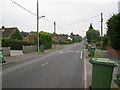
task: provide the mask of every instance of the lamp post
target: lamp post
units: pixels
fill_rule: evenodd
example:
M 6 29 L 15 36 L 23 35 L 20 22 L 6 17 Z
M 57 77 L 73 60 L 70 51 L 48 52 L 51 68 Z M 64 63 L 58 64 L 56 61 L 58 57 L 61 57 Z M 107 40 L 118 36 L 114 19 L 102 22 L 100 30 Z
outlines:
M 46 16 L 43 16 L 39 17 L 39 2 L 38 1 L 40 0 L 37 0 L 37 50 L 39 53 L 39 18 L 44 18 Z

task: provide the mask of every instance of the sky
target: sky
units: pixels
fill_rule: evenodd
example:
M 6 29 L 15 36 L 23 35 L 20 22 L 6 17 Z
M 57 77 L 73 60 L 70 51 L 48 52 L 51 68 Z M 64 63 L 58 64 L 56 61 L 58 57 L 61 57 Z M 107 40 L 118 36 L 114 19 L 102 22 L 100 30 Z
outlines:
M 54 31 L 54 26 L 53 22 L 55 21 L 57 25 L 56 28 L 56 33 L 61 34 L 70 34 L 72 31 L 74 34 L 78 34 L 84 37 L 87 30 L 91 22 L 92 24 L 94 29 L 101 31 L 100 30 L 100 14 L 102 11 L 103 15 L 103 31 L 105 35 L 107 28 L 106 23 L 109 18 L 114 14 L 117 14 L 118 12 L 118 1 L 120 0 L 39 0 L 39 16 L 45 16 L 44 18 L 40 18 L 39 21 L 39 31 L 43 31 L 51 33 L 55 32 Z M 37 31 L 37 27 L 36 23 L 37 21 L 36 16 L 26 11 L 14 3 L 10 0 L 0 0 L 0 26 L 11 27 L 18 27 L 19 30 L 22 31 L 28 32 L 33 31 Z M 37 13 L 37 4 L 36 6 L 37 0 L 12 0 L 22 6 L 28 10 L 35 14 Z

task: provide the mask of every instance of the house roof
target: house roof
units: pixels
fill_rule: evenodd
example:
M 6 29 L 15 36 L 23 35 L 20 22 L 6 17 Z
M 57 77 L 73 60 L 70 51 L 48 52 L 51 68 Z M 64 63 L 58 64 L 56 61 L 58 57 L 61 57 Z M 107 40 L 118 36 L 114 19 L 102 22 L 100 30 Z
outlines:
M 5 28 L 3 32 L 2 33 L 2 37 L 9 37 L 17 28 L 18 27 L 14 27 L 10 28 Z

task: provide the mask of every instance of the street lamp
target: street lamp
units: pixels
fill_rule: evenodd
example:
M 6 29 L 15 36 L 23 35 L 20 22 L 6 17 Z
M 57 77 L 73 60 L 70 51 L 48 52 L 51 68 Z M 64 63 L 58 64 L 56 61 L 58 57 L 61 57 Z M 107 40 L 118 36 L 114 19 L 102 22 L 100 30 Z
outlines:
M 39 2 L 38 1 L 40 0 L 37 0 L 37 50 L 39 53 L 39 18 L 44 18 L 46 16 L 43 16 L 39 17 Z
M 40 16 L 42 17 L 38 17 L 40 18 L 44 18 L 46 16 Z
M 37 40 L 37 50 L 39 53 L 39 20 L 40 18 L 44 18 L 46 16 L 42 16 L 38 18 L 37 19 L 37 37 L 38 35 Z

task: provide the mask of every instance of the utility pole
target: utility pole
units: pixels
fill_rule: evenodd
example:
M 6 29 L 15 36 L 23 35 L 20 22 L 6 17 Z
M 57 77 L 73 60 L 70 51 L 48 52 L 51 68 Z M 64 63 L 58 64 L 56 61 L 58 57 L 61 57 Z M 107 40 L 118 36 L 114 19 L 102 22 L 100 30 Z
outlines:
M 56 36 L 55 38 L 56 30 L 56 22 L 54 20 L 54 41 L 56 41 Z M 56 45 L 55 46 L 56 48 Z
M 40 0 L 37 0 L 37 50 L 39 53 L 39 2 L 38 1 Z
M 101 50 L 103 46 L 103 13 L 101 13 Z

